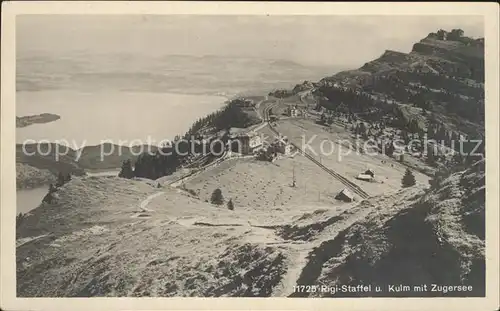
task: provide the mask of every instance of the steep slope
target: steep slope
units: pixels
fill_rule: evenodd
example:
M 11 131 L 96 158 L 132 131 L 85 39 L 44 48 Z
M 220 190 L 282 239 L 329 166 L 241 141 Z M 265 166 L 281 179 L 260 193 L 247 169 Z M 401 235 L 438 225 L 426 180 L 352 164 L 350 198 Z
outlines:
M 386 51 L 378 58 L 365 64 L 358 69 L 345 71 L 323 79 L 309 86 L 322 106 L 330 110 L 337 111 L 342 105 L 347 103 L 351 112 L 363 113 L 366 120 L 380 120 L 381 115 L 398 117 L 396 113 L 403 106 L 411 106 L 416 108 L 416 115 L 421 114 L 432 124 L 442 124 L 449 130 L 459 131 L 469 136 L 476 137 L 484 133 L 484 39 L 473 39 L 454 32 L 448 33 L 444 31 L 431 34 L 414 44 L 410 53 Z M 308 85 L 298 85 L 295 90 L 302 91 Z M 402 124 L 398 127 L 404 128 L 407 124 Z
M 336 293 L 328 292 L 311 293 L 310 296 L 332 296 L 339 297 L 362 296 L 483 296 L 485 292 L 485 269 L 484 246 L 485 223 L 484 212 L 485 205 L 484 192 L 484 161 L 480 161 L 470 168 L 453 174 L 423 195 L 416 193 L 413 199 L 406 201 L 397 201 L 391 206 L 383 206 L 332 239 L 326 240 L 309 255 L 309 260 L 300 277 L 299 284 L 321 284 L 340 289 Z M 470 291 L 451 291 L 447 293 L 434 291 L 431 284 L 456 286 L 460 285 L 471 286 Z M 341 285 L 373 285 L 372 291 L 367 292 L 342 292 Z M 401 285 L 410 286 L 410 291 L 391 292 L 388 285 Z M 427 291 L 413 291 L 414 285 L 427 284 Z M 374 292 L 375 285 L 381 286 L 382 291 Z M 309 293 L 295 293 L 295 296 L 309 296 Z M 401 190 L 401 195 L 413 190 Z
M 285 251 L 266 244 L 279 241 L 270 229 L 252 227 L 247 220 L 249 214 L 239 217 L 225 208 L 218 208 L 171 189 L 160 190 L 142 181 L 108 177 L 76 177 L 56 192 L 57 202 L 51 205 L 45 204 L 32 211 L 22 220 L 17 230 L 17 251 L 18 295 L 23 296 L 263 296 L 269 296 L 285 270 Z
M 232 211 L 205 203 L 179 190 L 171 189 L 158 189 L 141 180 L 129 180 L 113 177 L 76 177 L 57 191 L 57 202 L 51 205 L 45 204 L 30 212 L 17 229 L 17 288 L 19 296 L 290 296 L 332 296 L 331 292 L 296 292 L 296 285 L 324 284 L 331 287 L 343 285 L 369 284 L 385 286 L 389 284 L 418 285 L 422 284 L 471 285 L 471 292 L 454 292 L 445 295 L 481 296 L 484 292 L 484 160 L 470 168 L 453 174 L 432 189 L 425 191 L 422 185 L 371 198 L 345 208 L 323 208 L 307 213 L 290 210 L 286 213 L 244 210 Z M 379 293 L 367 292 L 366 296 L 441 296 L 440 292 L 413 292 L 389 293 L 385 290 Z M 336 292 L 335 297 L 361 294 Z M 282 219 L 270 223 L 269 218 Z

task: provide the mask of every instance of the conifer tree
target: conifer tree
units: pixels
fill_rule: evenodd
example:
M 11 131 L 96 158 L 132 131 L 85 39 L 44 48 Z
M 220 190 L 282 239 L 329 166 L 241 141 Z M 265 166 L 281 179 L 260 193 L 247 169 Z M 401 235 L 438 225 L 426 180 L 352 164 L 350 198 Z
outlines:
M 411 171 L 411 170 L 407 168 L 404 175 L 402 179 L 402 187 L 404 188 L 414 186 L 416 183 L 415 177 Z
M 25 218 L 25 214 L 21 213 L 18 213 L 17 217 L 16 215 L 16 228 L 20 226 L 22 222 Z
M 56 191 L 58 189 L 55 187 L 54 186 L 52 183 L 49 185 L 49 193 L 52 193 Z
M 234 210 L 234 205 L 232 201 L 232 199 L 230 199 L 227 204 L 227 208 L 230 210 Z
M 44 197 L 42 200 L 43 203 L 46 203 L 51 204 L 53 200 L 54 197 L 53 196 L 51 192 L 48 192 Z
M 62 172 L 59 172 L 57 180 L 56 187 L 60 187 L 64 185 L 65 181 L 65 177 Z
M 434 165 L 436 161 L 435 149 L 434 146 L 428 149 L 426 162 L 431 165 Z
M 463 164 L 464 160 L 464 159 L 461 153 L 459 152 L 455 152 L 455 154 L 453 156 L 453 161 L 455 165 L 461 166 Z
M 218 188 L 214 190 L 211 196 L 211 203 L 217 205 L 221 205 L 224 203 L 224 199 L 222 193 L 222 191 Z
M 458 133 L 454 131 L 453 133 L 452 131 L 452 146 L 455 148 L 452 148 L 456 151 L 459 151 L 460 149 L 460 137 Z
M 427 138 L 430 139 L 434 138 L 435 137 L 435 133 L 434 129 L 432 125 L 429 125 L 427 128 Z
M 123 161 L 121 170 L 118 176 L 124 178 L 130 179 L 134 177 L 134 173 L 132 169 L 131 161 L 130 160 L 126 160 L 124 161 Z
M 391 141 L 391 142 L 387 144 L 385 150 L 385 154 L 390 157 L 392 157 L 393 154 L 395 149 L 393 141 Z

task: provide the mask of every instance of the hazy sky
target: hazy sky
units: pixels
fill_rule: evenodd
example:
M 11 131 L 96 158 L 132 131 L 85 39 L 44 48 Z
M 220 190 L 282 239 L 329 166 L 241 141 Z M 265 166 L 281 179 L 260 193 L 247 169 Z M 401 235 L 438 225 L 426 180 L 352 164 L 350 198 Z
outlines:
M 130 52 L 145 55 L 187 54 L 192 55 L 224 55 L 293 60 L 302 64 L 325 65 L 358 66 L 381 55 L 386 49 L 409 52 L 413 44 L 431 32 L 443 29 L 462 28 L 468 36 L 483 37 L 483 21 L 481 16 L 220 16 L 166 15 L 72 15 L 25 15 L 17 17 L 17 47 L 19 53 L 32 53 L 36 51 L 46 51 L 69 56 L 74 49 L 99 53 Z

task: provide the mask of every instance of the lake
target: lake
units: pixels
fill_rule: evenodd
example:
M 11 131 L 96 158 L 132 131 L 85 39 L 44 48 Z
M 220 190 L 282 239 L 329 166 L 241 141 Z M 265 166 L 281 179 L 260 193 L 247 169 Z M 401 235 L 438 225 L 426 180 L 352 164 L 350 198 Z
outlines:
M 16 207 L 17 213 L 26 213 L 40 205 L 44 196 L 48 193 L 48 186 L 43 186 L 45 187 L 40 187 L 32 189 L 25 189 L 16 191 Z
M 151 144 L 155 145 L 163 139 L 173 139 L 175 135 L 185 133 L 195 120 L 217 110 L 223 106 L 227 98 L 219 96 L 167 93 L 100 91 L 89 93 L 71 90 L 45 90 L 41 91 L 24 91 L 16 93 L 16 116 L 24 116 L 45 113 L 58 114 L 62 118 L 53 122 L 42 124 L 36 124 L 16 129 L 16 143 L 22 143 L 28 140 L 45 140 L 67 144 L 76 150 L 84 145 L 97 145 L 105 141 L 127 146 L 142 144 Z M 25 213 L 37 207 L 47 192 L 47 187 L 17 191 L 17 212 Z M 109 175 L 111 172 L 96 172 L 91 175 Z
M 167 93 L 107 91 L 87 92 L 68 90 L 45 90 L 41 91 L 22 91 L 16 93 L 16 116 L 24 116 L 45 113 L 58 114 L 62 118 L 53 122 L 42 124 L 36 124 L 23 128 L 16 129 L 16 143 L 22 143 L 28 140 L 45 140 L 67 144 L 76 150 L 84 146 L 96 145 L 107 142 L 126 146 L 144 144 L 151 144 L 156 145 L 163 139 L 173 139 L 175 135 L 181 135 L 185 133 L 195 120 L 217 110 L 223 106 L 227 98 L 219 96 Z

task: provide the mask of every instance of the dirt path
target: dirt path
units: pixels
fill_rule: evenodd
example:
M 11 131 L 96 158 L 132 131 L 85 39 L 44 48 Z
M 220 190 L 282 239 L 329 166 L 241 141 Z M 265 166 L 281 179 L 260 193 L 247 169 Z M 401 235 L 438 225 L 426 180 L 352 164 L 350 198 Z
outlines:
M 295 251 L 292 258 L 288 264 L 287 272 L 285 273 L 279 286 L 275 287 L 275 289 L 272 296 L 279 297 L 286 297 L 292 294 L 294 290 L 292 289 L 297 285 L 297 281 L 301 274 L 303 269 L 306 265 L 308 261 L 307 257 L 311 251 L 312 246 L 311 248 L 300 250 Z
M 226 150 L 219 158 L 212 162 L 200 168 L 180 177 L 175 180 L 167 182 L 166 184 L 172 187 L 177 187 L 184 182 L 188 181 L 188 180 L 197 176 L 198 175 L 203 173 L 220 164 L 226 160 L 230 159 L 232 159 L 228 157 L 228 153 Z
M 367 205 L 363 203 L 359 203 L 359 204 L 340 214 L 332 217 L 338 219 L 339 215 L 340 219 L 322 229 L 315 237 L 313 241 L 303 241 L 303 248 L 298 248 L 291 253 L 295 253 L 288 266 L 288 271 L 284 276 L 280 285 L 274 293 L 276 296 L 287 297 L 294 295 L 294 286 L 299 285 L 308 285 L 306 284 L 299 284 L 301 278 L 307 268 L 311 265 L 315 264 L 315 258 L 313 261 L 309 258 L 310 254 L 314 252 L 317 247 L 321 246 L 323 242 L 333 240 L 342 232 L 354 224 L 367 216 L 371 212 L 372 212 L 375 205 L 371 204 Z M 287 244 L 293 246 L 293 243 Z
M 30 243 L 37 240 L 45 237 L 49 235 L 50 234 L 44 234 L 42 235 L 41 235 L 33 237 L 19 238 L 21 239 L 16 240 L 16 248 L 28 243 Z
M 166 193 L 162 191 L 153 194 L 149 196 L 141 202 L 139 208 L 144 212 L 153 212 L 153 210 L 148 209 L 147 206 L 153 199 L 161 195 L 163 195 Z

